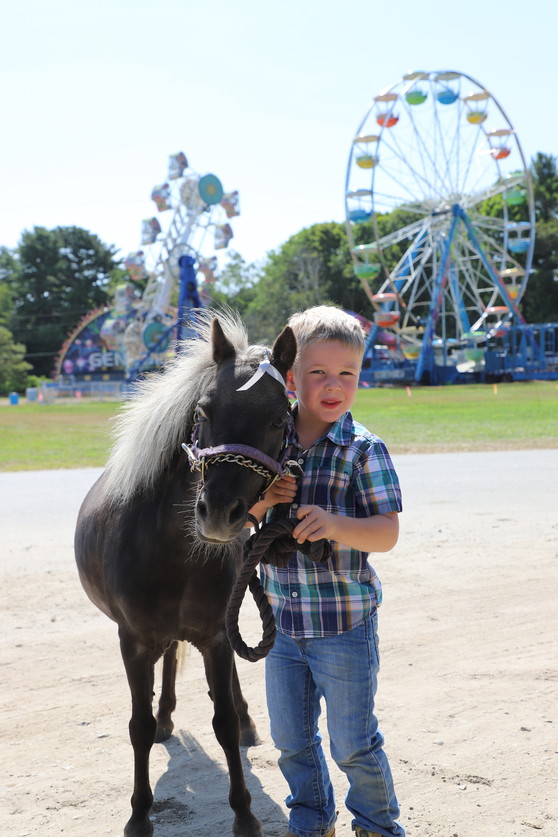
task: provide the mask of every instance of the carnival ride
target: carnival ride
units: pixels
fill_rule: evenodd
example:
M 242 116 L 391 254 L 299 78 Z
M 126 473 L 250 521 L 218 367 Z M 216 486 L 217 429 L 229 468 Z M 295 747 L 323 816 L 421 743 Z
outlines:
M 233 235 L 229 220 L 240 213 L 238 191 L 225 193 L 219 179 L 213 174 L 200 175 L 191 169 L 183 152 L 170 156 L 167 181 L 153 188 L 151 195 L 159 214 L 142 221 L 141 249 L 129 254 L 124 262 L 131 281 L 117 286 L 112 310 L 102 309 L 87 315 L 74 330 L 62 348 L 57 363 L 56 377 L 123 376 L 130 382 L 147 369 L 159 367 L 174 351 L 174 347 L 187 333 L 189 319 L 195 316 L 195 310 L 208 304 L 218 268 L 218 251 L 225 249 Z M 144 284 L 142 293 L 137 292 L 138 283 Z
M 502 107 L 487 89 L 468 75 L 453 71 L 425 72 L 412 72 L 374 97 L 353 138 L 346 177 L 346 222 L 354 269 L 373 308 L 373 324 L 368 336 L 367 353 L 371 380 L 403 380 L 425 383 L 451 382 L 484 369 L 487 348 L 495 339 L 506 336 L 512 327 L 525 325 L 519 305 L 526 288 L 533 259 L 535 223 L 533 193 L 529 172 L 518 136 Z M 525 354 L 537 354 L 527 330 Z

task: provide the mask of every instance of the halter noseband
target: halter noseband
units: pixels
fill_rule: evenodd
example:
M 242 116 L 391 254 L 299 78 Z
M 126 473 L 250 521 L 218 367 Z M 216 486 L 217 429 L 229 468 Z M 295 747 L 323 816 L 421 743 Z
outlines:
M 276 461 L 261 451 L 250 446 L 239 444 L 228 444 L 199 449 L 195 440 L 189 445 L 182 443 L 181 447 L 187 454 L 191 470 L 200 472 L 202 483 L 205 482 L 207 467 L 212 464 L 226 462 L 236 464 L 249 469 L 264 477 L 267 483 L 263 493 L 269 489 L 273 483 L 281 477 L 287 475 L 298 477 L 302 473 L 298 461 L 288 459 L 289 448 L 284 446 L 283 455 L 280 461 Z

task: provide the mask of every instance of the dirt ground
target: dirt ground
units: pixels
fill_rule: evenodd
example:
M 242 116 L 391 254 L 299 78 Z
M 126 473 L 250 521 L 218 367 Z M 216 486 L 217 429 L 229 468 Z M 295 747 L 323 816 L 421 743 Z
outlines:
M 558 836 L 558 450 L 538 450 L 395 456 L 404 494 L 400 542 L 394 551 L 373 561 L 384 583 L 384 601 L 380 613 L 382 668 L 377 708 L 409 837 L 514 837 L 520 835 Z M 82 591 L 73 563 L 72 540 L 77 508 L 99 470 L 0 473 L 1 591 L 1 831 L 13 837 L 68 835 L 84 837 L 121 836 L 129 811 L 133 756 L 128 739 L 129 698 L 114 625 L 95 609 Z M 232 833 L 224 758 L 211 732 L 211 708 L 198 652 L 191 651 L 179 676 L 175 734 L 167 743 L 154 746 L 151 763 L 156 837 L 182 837 Z M 263 822 L 264 837 L 279 837 L 286 828 L 285 788 L 269 736 L 263 687 L 263 663 L 239 662 L 240 678 L 264 743 L 245 752 L 244 761 L 255 812 Z M 338 837 L 351 835 L 351 819 L 343 804 L 344 778 L 332 769 L 338 800 Z M 254 603 L 245 604 L 240 627 L 250 643 L 258 638 L 259 625 Z

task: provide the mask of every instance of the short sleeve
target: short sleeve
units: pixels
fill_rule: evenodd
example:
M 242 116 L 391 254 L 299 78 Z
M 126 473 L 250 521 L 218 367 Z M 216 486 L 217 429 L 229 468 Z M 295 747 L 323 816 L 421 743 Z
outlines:
M 402 511 L 402 502 L 401 491 L 398 477 L 388 451 L 384 443 L 377 438 L 365 440 L 359 455 L 355 461 L 354 472 L 355 502 L 358 516 L 366 517 L 376 514 L 382 514 Z

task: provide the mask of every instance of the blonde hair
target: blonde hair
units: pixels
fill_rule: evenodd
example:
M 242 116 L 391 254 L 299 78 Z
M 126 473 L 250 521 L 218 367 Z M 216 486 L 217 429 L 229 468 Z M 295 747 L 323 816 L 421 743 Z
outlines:
M 353 316 L 334 306 L 322 305 L 310 308 L 292 315 L 288 322 L 295 335 L 297 343 L 298 355 L 309 346 L 319 342 L 331 340 L 336 340 L 363 353 L 366 339 L 364 330 L 358 320 Z

